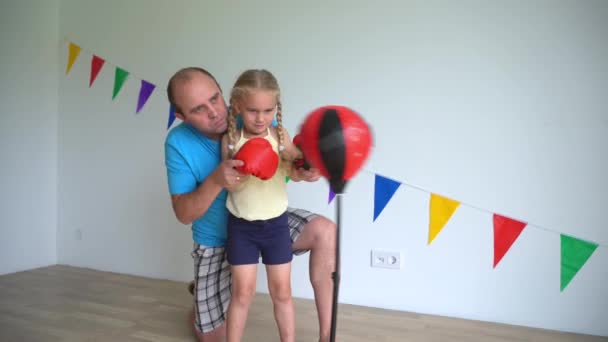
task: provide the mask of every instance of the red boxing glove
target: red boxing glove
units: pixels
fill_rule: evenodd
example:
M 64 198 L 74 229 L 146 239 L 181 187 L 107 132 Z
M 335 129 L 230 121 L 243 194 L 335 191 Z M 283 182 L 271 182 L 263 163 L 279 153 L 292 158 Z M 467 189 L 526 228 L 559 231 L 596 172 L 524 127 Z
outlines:
M 296 134 L 293 138 L 293 142 L 295 146 L 296 145 L 299 148 L 301 144 L 302 139 L 300 134 Z
M 310 168 L 310 164 L 303 158 L 298 159 L 294 160 L 295 167 L 298 169 L 300 168 L 304 168 L 305 170 L 309 170 Z M 293 140 L 293 144 L 300 149 L 301 149 L 300 145 L 301 147 L 302 138 L 300 134 L 298 134 L 294 136 Z
M 243 145 L 235 155 L 233 159 L 243 161 L 244 165 L 235 168 L 243 174 L 249 174 L 264 180 L 270 179 L 275 173 L 278 167 L 279 160 L 277 152 L 274 151 L 269 141 L 263 138 L 252 138 Z

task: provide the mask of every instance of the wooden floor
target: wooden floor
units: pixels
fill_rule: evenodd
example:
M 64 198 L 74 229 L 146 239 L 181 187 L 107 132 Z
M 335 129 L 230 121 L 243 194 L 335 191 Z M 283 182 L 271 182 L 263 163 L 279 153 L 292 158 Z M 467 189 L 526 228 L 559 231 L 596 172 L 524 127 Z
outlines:
M 185 283 L 137 277 L 64 266 L 53 266 L 34 270 L 0 276 L 0 341 L 190 341 L 194 340 L 187 322 L 188 314 L 192 300 Z M 608 341 L 604 338 L 495 324 L 361 307 L 349 305 L 340 305 L 337 341 L 485 341 Z M 278 341 L 270 300 L 267 295 L 259 294 L 251 308 L 244 341 Z M 313 301 L 299 299 L 295 301 L 297 321 L 297 341 L 316 342 L 318 326 Z

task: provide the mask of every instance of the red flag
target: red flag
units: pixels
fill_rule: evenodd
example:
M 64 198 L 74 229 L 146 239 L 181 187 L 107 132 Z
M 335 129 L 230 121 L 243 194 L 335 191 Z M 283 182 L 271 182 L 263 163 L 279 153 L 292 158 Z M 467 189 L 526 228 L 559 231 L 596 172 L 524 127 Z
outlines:
M 526 226 L 526 223 L 515 220 L 496 214 L 493 215 L 494 227 L 494 268 L 495 268 Z
M 91 87 L 101 69 L 105 62 L 105 60 L 95 55 L 93 55 L 91 63 L 91 67 L 90 80 L 89 87 Z

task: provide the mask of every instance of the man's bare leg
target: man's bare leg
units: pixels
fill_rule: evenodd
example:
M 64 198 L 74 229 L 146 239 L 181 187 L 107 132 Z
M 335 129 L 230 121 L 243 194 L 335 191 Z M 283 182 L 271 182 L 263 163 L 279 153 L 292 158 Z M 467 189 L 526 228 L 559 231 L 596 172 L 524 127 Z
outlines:
M 335 259 L 336 227 L 335 223 L 323 217 L 317 217 L 306 224 L 301 234 L 293 244 L 293 250 L 310 249 L 309 270 L 311 283 L 313 287 L 319 322 L 320 336 L 320 341 L 324 342 L 329 340 L 330 336 L 333 290 L 333 285 L 332 274 L 335 270 Z

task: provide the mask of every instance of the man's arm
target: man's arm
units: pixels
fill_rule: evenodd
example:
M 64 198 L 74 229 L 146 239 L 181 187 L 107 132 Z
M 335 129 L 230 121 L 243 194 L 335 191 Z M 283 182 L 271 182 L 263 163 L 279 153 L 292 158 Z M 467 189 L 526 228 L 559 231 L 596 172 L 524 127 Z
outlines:
M 192 192 L 183 194 L 171 195 L 173 210 L 178 220 L 183 224 L 189 225 L 198 218 L 204 215 L 223 188 L 219 182 L 215 181 L 214 175 L 217 171 L 217 169 L 208 177 L 194 190 Z
M 244 164 L 239 160 L 224 160 L 194 191 L 183 194 L 171 195 L 173 209 L 178 220 L 184 224 L 190 224 L 195 220 L 204 215 L 223 188 L 230 190 L 238 185 L 243 181 L 239 180 L 244 176 L 233 168 Z
M 189 224 L 205 214 L 215 199 L 222 190 L 224 188 L 230 189 L 234 184 L 238 182 L 236 178 L 241 175 L 233 168 L 241 165 L 242 161 L 222 161 L 199 185 L 193 173 L 191 168 L 179 147 L 179 142 L 169 137 L 165 143 L 165 162 L 167 169 L 167 175 L 170 194 L 171 194 L 172 206 L 177 219 L 184 224 Z

